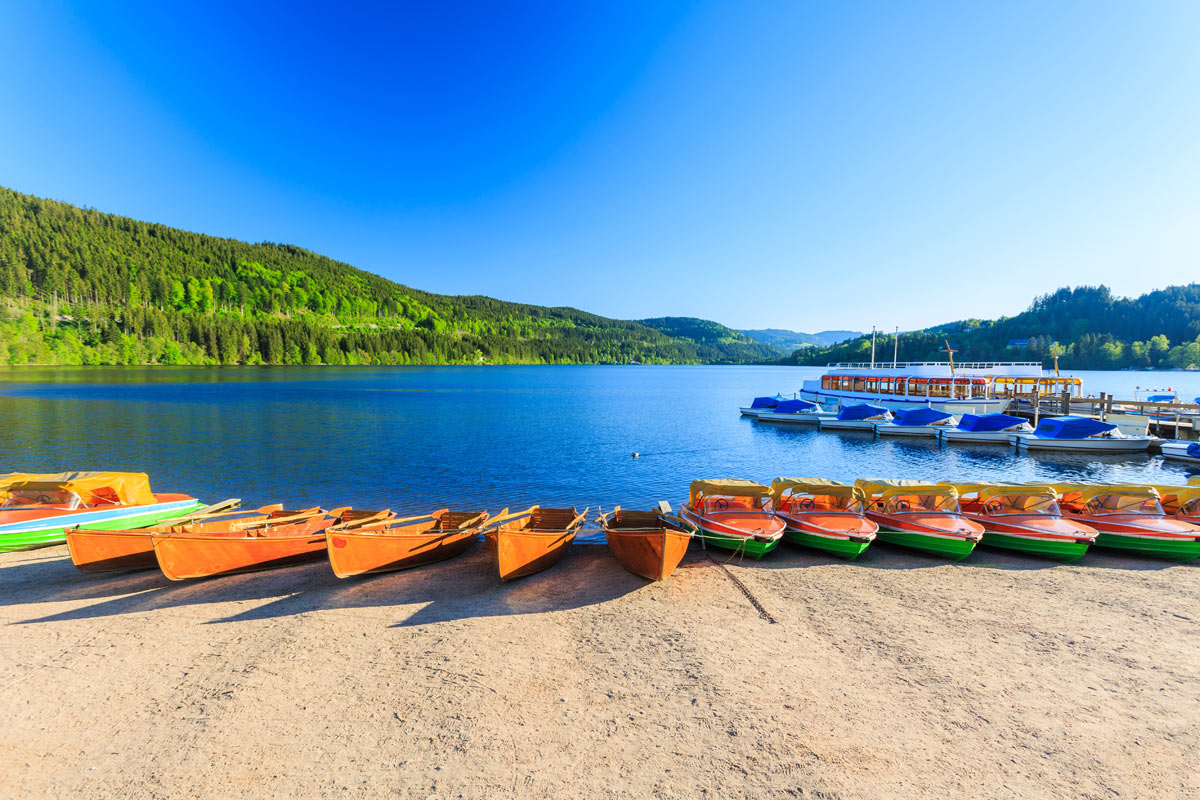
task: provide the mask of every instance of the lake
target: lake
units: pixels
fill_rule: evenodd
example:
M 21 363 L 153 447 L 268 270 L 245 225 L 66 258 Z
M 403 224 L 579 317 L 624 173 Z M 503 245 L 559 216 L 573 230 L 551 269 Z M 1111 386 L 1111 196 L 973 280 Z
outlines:
M 804 378 L 821 374 L 818 368 L 748 366 L 565 366 L 557 367 L 434 367 L 36 368 L 0 370 L 0 407 L 7 422 L 0 446 L 0 471 L 127 470 L 148 472 L 157 491 L 186 491 L 208 502 L 240 496 L 248 507 L 278 501 L 292 507 L 347 505 L 419 513 L 442 507 L 499 509 L 533 504 L 645 508 L 664 498 L 677 507 L 695 477 L 743 477 L 767 482 L 779 475 L 819 476 L 849 481 L 861 476 L 938 480 L 955 479 L 1131 481 L 1183 483 L 1192 470 L 1155 456 L 1019 455 L 1004 445 L 948 446 L 925 440 L 874 440 L 870 434 L 818 432 L 815 426 L 771 425 L 740 417 L 737 409 L 755 396 L 798 390 Z M 1086 393 L 1110 392 L 1130 400 L 1135 387 L 1173 387 L 1184 399 L 1200 396 L 1200 373 L 1078 372 Z

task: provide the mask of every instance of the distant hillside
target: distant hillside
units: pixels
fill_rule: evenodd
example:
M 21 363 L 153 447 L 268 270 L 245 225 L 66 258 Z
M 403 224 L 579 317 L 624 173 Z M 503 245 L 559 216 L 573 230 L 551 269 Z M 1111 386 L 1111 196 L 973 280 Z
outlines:
M 769 344 L 789 350 L 793 350 L 807 346 L 829 346 L 864 335 L 860 332 L 850 331 L 824 331 L 813 334 L 804 333 L 781 329 L 770 329 L 744 330 L 738 331 L 757 341 Z
M 1035 360 L 1050 366 L 1054 350 L 1059 352 L 1061 367 L 1083 369 L 1162 368 L 1194 368 L 1200 366 L 1200 283 L 1155 290 L 1134 299 L 1114 297 L 1106 286 L 1067 288 L 1036 298 L 1028 310 L 1015 316 L 992 320 L 963 320 L 899 335 L 899 357 L 901 361 L 945 360 L 944 340 L 948 338 L 958 361 Z M 870 336 L 864 336 L 833 347 L 798 348 L 785 362 L 813 366 L 842 361 L 861 361 L 870 358 Z M 893 344 L 889 335 L 877 341 L 877 352 L 891 358 Z
M 690 341 L 701 346 L 717 347 L 728 353 L 734 360 L 742 362 L 761 361 L 776 359 L 787 352 L 786 348 L 756 340 L 742 332 L 731 329 L 712 321 L 686 317 L 664 317 L 639 320 L 641 324 L 659 331 L 669 336 Z
M 736 363 L 779 358 L 780 352 L 740 337 L 682 338 L 636 322 L 609 319 L 572 308 L 548 308 L 474 296 L 450 297 L 413 289 L 295 246 L 269 243 L 254 244 L 202 235 L 0 189 L 0 364 L 217 364 Z

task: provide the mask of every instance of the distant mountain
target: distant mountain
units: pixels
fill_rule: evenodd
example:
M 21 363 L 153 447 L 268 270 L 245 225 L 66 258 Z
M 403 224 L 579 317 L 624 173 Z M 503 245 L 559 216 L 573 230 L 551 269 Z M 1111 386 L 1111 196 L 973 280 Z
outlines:
M 790 351 L 809 346 L 827 347 L 862 336 L 862 332 L 840 330 L 826 331 L 811 334 L 780 329 L 739 330 L 739 332 L 756 341 L 777 346 Z
M 788 353 L 790 348 L 757 340 L 741 332 L 709 320 L 686 317 L 664 317 L 638 320 L 638 323 L 674 338 L 691 342 L 703 348 L 712 349 L 724 354 L 725 359 L 713 358 L 717 363 L 726 362 L 739 363 L 772 360 Z
M 1194 369 L 1200 366 L 1200 282 L 1151 291 L 1136 298 L 1116 297 L 1106 286 L 1066 288 L 1038 297 L 1024 313 L 995 320 L 962 320 L 899 334 L 898 351 L 899 361 L 946 361 L 945 342 L 949 340 L 957 361 L 1040 361 L 1050 367 L 1057 352 L 1060 366 L 1069 369 L 1119 369 L 1123 368 Z M 869 334 L 834 346 L 797 348 L 785 363 L 809 365 L 867 360 L 870 356 L 871 339 Z M 877 344 L 877 352 L 891 358 L 895 342 L 886 334 Z

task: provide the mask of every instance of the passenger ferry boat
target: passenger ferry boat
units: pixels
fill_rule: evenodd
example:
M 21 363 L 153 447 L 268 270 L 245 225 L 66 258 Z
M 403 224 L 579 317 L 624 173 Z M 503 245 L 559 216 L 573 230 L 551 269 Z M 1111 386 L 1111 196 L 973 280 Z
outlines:
M 926 406 L 955 415 L 968 414 L 981 415 L 1004 412 L 1015 394 L 1038 392 L 1043 396 L 1060 395 L 1064 390 L 1077 397 L 1082 392 L 1079 378 L 1060 376 L 1045 376 L 1041 362 L 920 362 L 876 363 L 833 363 L 819 380 L 804 380 L 800 395 L 803 399 L 827 405 L 869 403 L 895 411 Z

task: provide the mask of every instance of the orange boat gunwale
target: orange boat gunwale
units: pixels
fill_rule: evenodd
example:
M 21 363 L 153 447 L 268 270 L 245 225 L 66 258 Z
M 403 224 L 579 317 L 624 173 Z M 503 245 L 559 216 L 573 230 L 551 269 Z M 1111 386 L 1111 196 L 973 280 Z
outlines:
M 618 561 L 630 572 L 654 581 L 665 580 L 673 573 L 684 556 L 693 536 L 678 517 L 655 511 L 630 511 L 618 506 L 606 514 L 599 509 L 597 521 L 604 533 L 610 550 Z
M 588 507 L 581 513 L 574 508 L 546 508 L 536 505 L 522 511 L 499 516 L 489 522 L 483 533 L 494 558 L 501 581 L 527 576 L 551 567 L 560 561 L 588 513 Z

